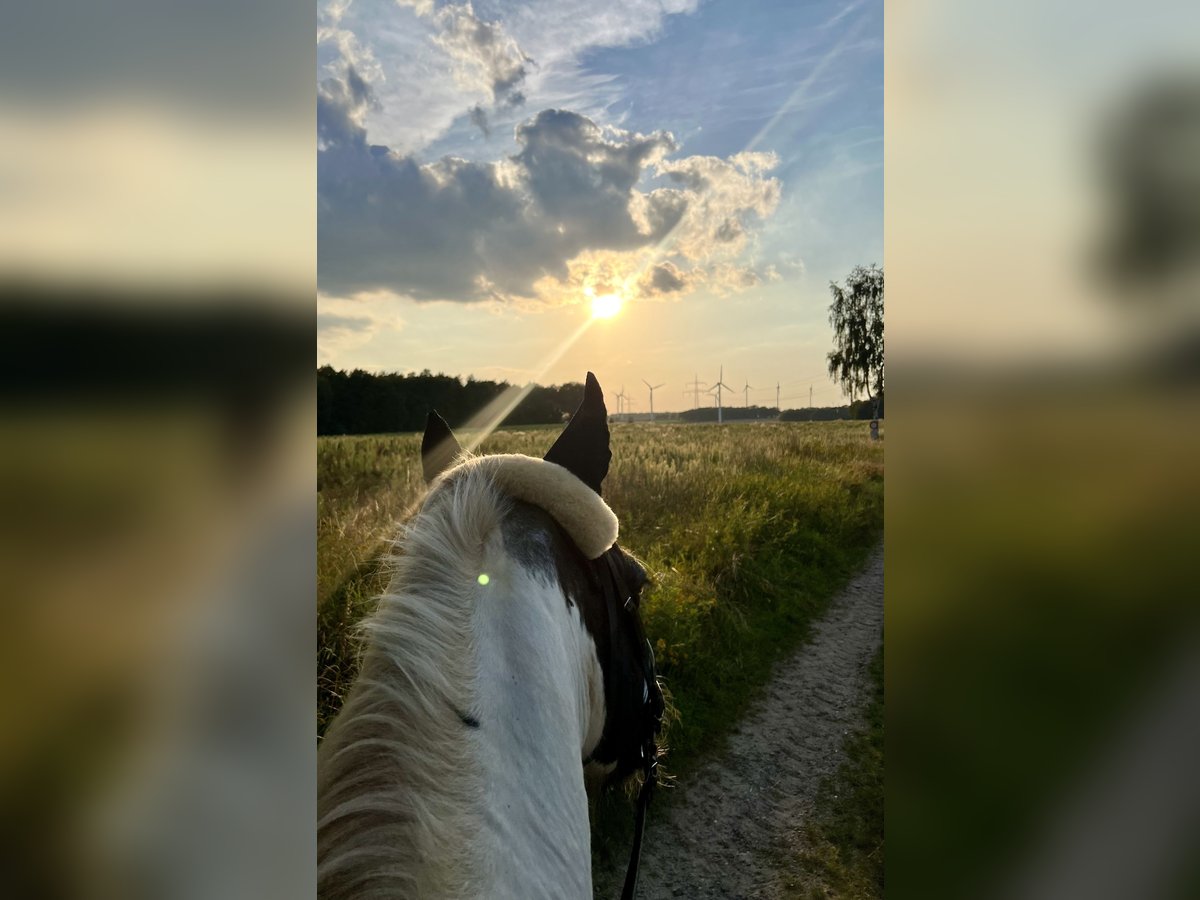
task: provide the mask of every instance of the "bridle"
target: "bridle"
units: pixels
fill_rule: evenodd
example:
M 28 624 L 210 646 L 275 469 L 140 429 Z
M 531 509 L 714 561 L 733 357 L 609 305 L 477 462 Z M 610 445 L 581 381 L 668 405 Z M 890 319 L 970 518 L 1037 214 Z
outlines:
M 621 630 L 631 637 L 632 646 L 643 648 L 642 667 L 642 699 L 637 724 L 636 768 L 642 768 L 644 779 L 637 800 L 634 841 L 620 900 L 634 900 L 647 809 L 657 782 L 658 756 L 657 735 L 661 728 L 665 702 L 657 680 L 653 650 L 645 635 L 640 615 L 638 591 L 630 589 L 623 574 L 620 548 L 615 544 L 595 562 L 608 613 L 610 638 L 610 657 L 614 656 Z M 610 701 L 618 694 L 615 685 L 617 666 L 615 658 L 610 658 L 607 676 L 606 696 Z M 621 756 L 631 756 L 630 748 L 619 748 L 618 774 L 621 770 Z

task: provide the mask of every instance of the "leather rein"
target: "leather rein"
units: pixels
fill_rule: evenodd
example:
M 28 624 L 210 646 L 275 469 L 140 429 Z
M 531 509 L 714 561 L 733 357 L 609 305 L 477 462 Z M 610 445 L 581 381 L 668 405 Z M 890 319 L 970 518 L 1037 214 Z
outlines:
M 641 709 L 641 733 L 639 747 L 639 764 L 644 776 L 637 800 L 634 840 L 620 900 L 634 900 L 647 810 L 657 783 L 658 757 L 657 734 L 661 728 L 664 702 L 657 680 L 653 650 L 645 635 L 640 616 L 637 593 L 629 589 L 618 560 L 620 549 L 615 544 L 601 556 L 607 566 L 598 567 L 609 618 L 610 656 L 615 652 L 620 629 L 624 626 L 632 638 L 633 646 L 643 648 L 643 693 Z M 614 697 L 613 685 L 616 662 L 610 658 L 606 696 Z

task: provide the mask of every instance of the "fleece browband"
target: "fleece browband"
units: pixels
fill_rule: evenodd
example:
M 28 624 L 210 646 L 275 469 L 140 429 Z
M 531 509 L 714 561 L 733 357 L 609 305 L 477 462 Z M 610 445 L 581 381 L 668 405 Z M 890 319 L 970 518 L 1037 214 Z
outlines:
M 564 467 L 548 461 L 518 454 L 497 454 L 468 458 L 441 475 L 433 487 L 473 471 L 485 472 L 503 493 L 543 509 L 561 525 L 582 553 L 590 560 L 599 558 L 617 541 L 619 520 L 602 498 L 590 487 Z

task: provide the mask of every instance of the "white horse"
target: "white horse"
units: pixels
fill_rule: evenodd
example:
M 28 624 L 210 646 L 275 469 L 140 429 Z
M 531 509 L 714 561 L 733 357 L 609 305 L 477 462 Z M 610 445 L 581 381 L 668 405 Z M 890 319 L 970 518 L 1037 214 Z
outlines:
M 515 454 L 472 458 L 463 453 L 443 421 L 431 413 L 421 455 L 431 490 L 399 542 L 392 583 L 365 628 L 368 637 L 359 677 L 320 747 L 318 768 L 318 893 L 325 898 L 592 898 L 590 835 L 584 773 L 587 764 L 617 780 L 642 767 L 653 784 L 654 737 L 662 712 L 662 698 L 636 608 L 646 574 L 639 564 L 616 545 L 618 521 L 598 493 L 611 457 L 603 392 L 589 372 L 582 405 L 543 461 Z M 645 808 L 642 804 L 631 876 L 633 882 Z

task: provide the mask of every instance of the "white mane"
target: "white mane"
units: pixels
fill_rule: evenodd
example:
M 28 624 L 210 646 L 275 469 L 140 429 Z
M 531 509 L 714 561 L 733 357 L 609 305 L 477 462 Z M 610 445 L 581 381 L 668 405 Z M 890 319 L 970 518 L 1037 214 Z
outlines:
M 368 641 L 358 679 L 320 748 L 318 770 L 318 884 L 322 898 L 412 897 L 463 898 L 486 895 L 505 879 L 538 874 L 518 871 L 524 860 L 539 857 L 538 846 L 519 847 L 531 801 L 551 808 L 537 823 L 563 838 L 575 856 L 548 862 L 551 881 L 578 870 L 578 853 L 587 854 L 586 798 L 582 796 L 581 746 L 596 745 L 603 725 L 603 676 L 577 610 L 570 610 L 557 583 L 516 563 L 505 550 L 501 527 L 516 498 L 532 502 L 552 515 L 590 559 L 616 540 L 616 519 L 595 493 L 560 466 L 526 457 L 493 456 L 467 460 L 440 478 L 398 543 L 392 584 L 364 628 Z M 507 684 L 509 671 L 534 698 L 534 703 Z M 579 893 L 590 895 L 590 873 L 579 873 Z M 506 797 L 507 817 L 488 805 Z M 522 789 L 548 795 L 521 801 Z M 511 719 L 528 712 L 523 732 Z M 545 783 L 530 783 L 530 766 Z M 540 740 L 539 730 L 554 732 L 550 741 Z

